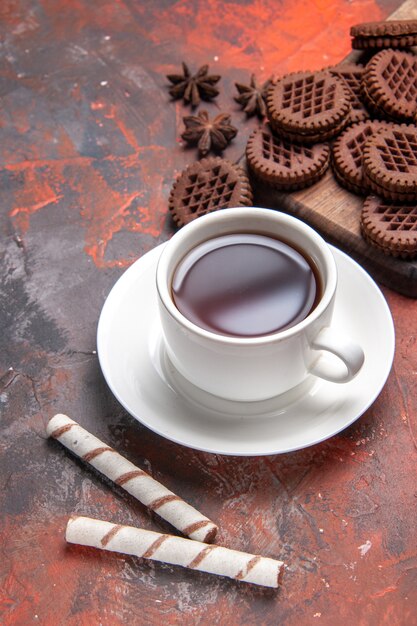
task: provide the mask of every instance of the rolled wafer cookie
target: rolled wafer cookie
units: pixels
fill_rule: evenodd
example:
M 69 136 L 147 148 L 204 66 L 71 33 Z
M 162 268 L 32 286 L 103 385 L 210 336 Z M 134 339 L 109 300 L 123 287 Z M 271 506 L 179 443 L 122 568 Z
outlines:
M 216 545 L 204 544 L 179 537 L 138 528 L 116 524 L 105 521 L 79 516 L 73 516 L 68 522 L 66 530 L 66 541 L 72 543 L 140 557 L 219 575 L 245 582 L 275 588 L 279 586 L 284 572 L 284 563 L 280 561 L 269 558 L 237 551 Z
M 69 450 L 103 474 L 117 485 L 121 487 L 184 534 L 197 541 L 212 542 L 216 535 L 218 528 L 214 523 L 146 473 L 80 426 L 77 422 L 62 414 L 56 414 L 48 423 L 46 429 L 48 436 L 55 438 Z

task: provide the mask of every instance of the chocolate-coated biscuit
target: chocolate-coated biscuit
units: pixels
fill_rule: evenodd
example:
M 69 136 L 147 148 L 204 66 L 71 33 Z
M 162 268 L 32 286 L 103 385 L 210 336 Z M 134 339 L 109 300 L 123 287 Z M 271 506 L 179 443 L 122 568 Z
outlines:
M 297 143 L 302 145 L 311 146 L 317 143 L 322 143 L 334 138 L 340 134 L 348 125 L 348 118 L 346 118 L 340 125 L 328 131 L 315 134 L 311 134 L 295 133 L 283 128 L 277 130 L 272 127 L 275 134 L 291 142 Z
M 327 71 L 311 72 L 307 71 L 289 74 L 280 79 L 268 89 L 267 100 L 267 115 L 273 129 L 278 134 L 291 137 L 303 143 L 312 143 L 330 138 L 339 132 L 347 122 L 351 107 L 351 99 L 347 88 L 341 80 Z
M 417 44 L 417 20 L 394 20 L 390 21 L 370 22 L 355 25 L 351 27 L 350 33 L 352 37 L 352 47 L 355 49 L 368 49 L 397 48 L 405 48 L 413 46 Z
M 316 144 L 310 147 L 290 142 L 273 134 L 269 128 L 265 126 L 254 131 L 249 138 L 246 150 L 248 166 L 257 179 L 268 185 L 278 189 L 290 191 L 304 188 L 314 183 L 324 175 L 329 163 L 330 150 L 328 144 Z
M 349 123 L 353 123 L 362 121 L 369 119 L 370 115 L 362 101 L 361 84 L 364 71 L 364 66 L 359 64 L 351 63 L 345 63 L 329 68 L 330 73 L 336 76 L 343 81 L 349 92 L 351 100 L 351 111 L 349 115 Z
M 342 186 L 360 195 L 367 192 L 367 186 L 363 176 L 363 170 L 362 163 L 364 146 L 367 140 L 376 132 L 380 129 L 388 126 L 390 122 L 376 121 L 370 120 L 354 124 L 346 128 L 333 144 L 332 155 L 332 167 L 336 178 Z
M 219 209 L 226 208 L 252 205 L 253 200 L 251 187 L 247 176 L 241 167 L 219 157 L 212 157 L 203 159 L 189 166 L 182 172 L 174 183 L 169 198 L 169 208 L 176 223 L 180 226 L 184 225 L 201 216 Z
M 367 104 L 369 100 L 375 108 L 381 110 L 388 116 L 403 121 L 411 121 L 417 109 L 417 56 L 409 52 L 388 49 L 379 52 L 367 64 L 363 77 L 363 87 Z
M 411 260 L 417 256 L 417 207 L 388 201 L 372 195 L 365 200 L 361 215 L 361 231 L 365 239 L 372 245 L 386 254 Z
M 382 129 L 365 142 L 363 154 L 363 164 L 364 176 L 369 187 L 378 195 L 390 200 L 404 202 L 414 202 L 417 198 L 417 129 L 414 125 L 394 124 L 385 129 Z

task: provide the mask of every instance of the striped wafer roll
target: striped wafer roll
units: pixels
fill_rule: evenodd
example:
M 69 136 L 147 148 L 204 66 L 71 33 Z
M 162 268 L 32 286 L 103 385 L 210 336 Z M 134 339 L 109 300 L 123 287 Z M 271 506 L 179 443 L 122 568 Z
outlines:
M 66 530 L 66 542 L 88 546 L 149 559 L 228 577 L 241 581 L 274 588 L 280 585 L 284 569 L 284 563 L 280 561 L 269 558 L 233 550 L 221 546 L 205 544 L 166 534 L 162 534 L 139 528 L 115 524 L 105 521 L 79 516 L 74 516 L 68 522 Z
M 150 476 L 144 470 L 140 469 L 117 452 L 89 433 L 76 422 L 63 414 L 57 414 L 48 422 L 46 430 L 48 435 L 56 439 L 72 452 L 125 490 L 184 534 L 197 541 L 212 542 L 216 535 L 218 528 L 214 523 Z

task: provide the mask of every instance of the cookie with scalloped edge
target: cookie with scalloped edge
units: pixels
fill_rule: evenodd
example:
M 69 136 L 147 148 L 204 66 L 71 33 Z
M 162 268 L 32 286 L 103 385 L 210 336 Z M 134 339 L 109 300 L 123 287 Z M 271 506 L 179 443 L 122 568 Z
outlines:
M 175 222 L 180 226 L 184 225 L 201 216 L 219 209 L 243 206 L 251 206 L 253 202 L 252 189 L 248 178 L 243 168 L 221 157 L 212 157 L 200 160 L 187 167 L 178 177 L 174 183 L 171 190 L 168 203 L 169 209 Z
M 417 198 L 417 129 L 415 125 L 393 124 L 387 128 L 382 129 L 371 137 L 365 142 L 363 154 L 363 168 L 366 184 L 378 195 L 390 200 L 404 202 L 415 202 Z
M 290 191 L 305 188 L 315 183 L 323 176 L 329 165 L 330 151 L 328 144 L 321 143 L 310 146 L 294 143 L 280 137 L 271 132 L 270 128 L 265 126 L 257 129 L 250 136 L 247 144 L 246 153 L 247 163 L 250 170 L 258 180 L 277 189 Z
M 417 45 L 417 20 L 393 20 L 389 21 L 385 21 L 369 22 L 357 24 L 351 27 L 350 32 L 352 39 L 352 48 L 359 49 L 406 48 Z
M 364 179 L 362 163 L 363 159 L 363 150 L 367 140 L 382 128 L 388 127 L 390 123 L 376 120 L 367 120 L 347 127 L 335 141 L 332 148 L 332 168 L 337 180 L 342 186 L 355 193 L 362 195 L 368 191 L 367 185 Z
M 382 112 L 387 116 L 402 121 L 412 121 L 417 109 L 417 56 L 410 52 L 389 49 L 378 52 L 368 63 L 363 76 L 363 88 L 367 102 L 370 101 L 372 107 Z
M 351 98 L 348 90 L 343 81 L 326 70 L 315 72 L 295 72 L 287 75 L 276 81 L 269 89 L 267 95 L 267 115 L 273 131 L 280 135 L 293 139 L 301 143 L 313 143 L 330 139 L 340 132 L 348 122 L 348 117 L 351 110 Z
M 373 246 L 388 255 L 408 259 L 417 258 L 417 206 L 404 204 L 386 200 L 374 195 L 366 197 L 362 210 L 360 221 L 362 236 Z

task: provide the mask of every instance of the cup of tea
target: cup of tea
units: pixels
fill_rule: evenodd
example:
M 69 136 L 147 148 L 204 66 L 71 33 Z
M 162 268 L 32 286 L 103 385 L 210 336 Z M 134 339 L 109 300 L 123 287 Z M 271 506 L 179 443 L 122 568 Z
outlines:
M 331 326 L 337 282 L 337 269 L 331 250 L 319 234 L 300 220 L 275 210 L 252 207 L 223 209 L 203 216 L 185 226 L 168 241 L 161 254 L 156 271 L 156 282 L 162 331 L 168 358 L 179 373 L 195 386 L 219 397 L 236 401 L 259 401 L 279 395 L 295 387 L 312 375 L 337 383 L 347 383 L 359 372 L 364 360 L 364 353 L 359 345 Z

